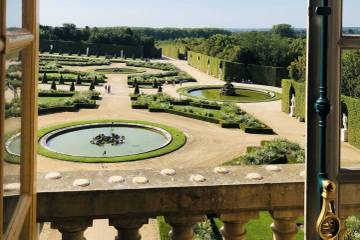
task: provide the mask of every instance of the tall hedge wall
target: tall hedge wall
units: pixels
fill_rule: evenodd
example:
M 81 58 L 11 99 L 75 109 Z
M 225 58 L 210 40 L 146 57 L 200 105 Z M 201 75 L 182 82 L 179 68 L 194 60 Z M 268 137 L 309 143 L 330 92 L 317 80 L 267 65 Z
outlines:
M 277 86 L 277 87 L 281 86 L 281 80 L 288 77 L 289 74 L 287 69 L 282 67 L 278 67 L 264 66 L 250 64 L 248 65 L 247 66 L 247 78 L 253 81 L 254 83 L 259 84 L 271 86 Z
M 305 117 L 305 106 L 306 102 L 305 93 L 305 83 L 298 82 L 294 80 L 284 79 L 282 82 L 282 111 L 289 114 L 290 102 L 289 104 L 290 94 L 290 90 L 292 86 L 295 91 L 295 96 L 296 100 L 295 105 L 295 115 L 299 117 Z M 358 148 L 360 148 L 360 99 L 349 97 L 342 94 L 341 99 L 342 103 L 346 105 L 347 110 L 348 114 L 348 131 L 349 143 Z
M 346 105 L 348 113 L 348 137 L 349 143 L 358 148 L 360 148 L 360 99 L 349 97 L 343 95 L 342 98 L 342 103 Z
M 190 51 L 188 51 L 188 63 L 192 66 L 208 74 L 221 79 L 230 79 L 233 81 L 238 81 L 250 79 L 254 83 L 264 85 L 274 86 L 281 87 L 281 79 L 288 77 L 288 71 L 286 68 L 266 66 L 255 65 L 232 62 L 212 57 L 202 54 Z
M 174 44 L 168 43 L 161 43 L 156 46 L 163 50 L 162 51 L 163 56 L 165 56 L 176 59 L 186 59 L 187 57 L 187 51 L 185 45 Z
M 94 44 L 83 42 L 58 41 L 45 40 L 40 40 L 40 52 L 48 52 L 50 49 L 50 45 L 53 45 L 53 52 L 69 53 L 76 54 L 80 53 L 85 55 L 87 47 L 89 47 L 89 51 L 90 55 L 115 55 L 115 54 L 119 57 L 121 56 L 121 52 L 123 49 L 123 54 L 127 57 L 135 57 L 140 58 L 144 57 L 144 46 L 115 45 L 109 44 Z
M 295 93 L 295 115 L 296 117 L 300 117 L 305 119 L 305 103 L 306 105 L 305 83 L 296 81 L 291 79 L 283 79 L 281 83 L 282 87 L 282 111 L 286 113 L 289 113 L 290 109 L 290 98 L 291 100 L 290 92 L 292 87 Z

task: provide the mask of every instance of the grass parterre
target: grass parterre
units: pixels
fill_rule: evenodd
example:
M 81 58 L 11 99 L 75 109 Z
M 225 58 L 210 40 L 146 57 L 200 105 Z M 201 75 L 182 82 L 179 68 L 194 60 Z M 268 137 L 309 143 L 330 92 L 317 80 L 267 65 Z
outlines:
M 248 133 L 252 133 L 273 134 L 273 130 L 266 125 L 240 109 L 235 104 L 229 103 L 220 104 L 216 102 L 200 100 L 198 101 L 190 99 L 182 100 L 175 99 L 163 93 L 157 93 L 159 94 L 145 95 L 147 94 L 135 95 L 133 94 L 129 97 L 133 100 L 132 104 L 132 108 L 137 109 L 148 109 L 152 112 L 165 112 L 214 123 L 219 124 L 224 128 L 239 128 Z

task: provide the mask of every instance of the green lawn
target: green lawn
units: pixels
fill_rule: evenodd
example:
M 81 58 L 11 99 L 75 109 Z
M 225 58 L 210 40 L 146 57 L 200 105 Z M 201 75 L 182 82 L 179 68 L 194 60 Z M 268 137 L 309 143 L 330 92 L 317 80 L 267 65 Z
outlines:
M 65 101 L 69 99 L 71 99 L 71 97 L 39 97 L 38 99 L 38 103 L 41 104 L 51 107 L 59 106 L 63 106 Z
M 270 240 L 273 238 L 272 231 L 270 226 L 273 221 L 269 213 L 267 212 L 260 212 L 258 219 L 251 220 L 247 223 L 246 228 L 247 233 L 246 238 L 248 240 Z M 168 233 L 171 228 L 165 221 L 163 217 L 157 217 L 160 235 L 160 240 L 170 240 Z M 296 240 L 304 240 L 304 233 L 302 229 L 300 229 L 296 237 Z M 223 222 L 216 220 L 217 225 L 220 230 Z M 303 224 L 303 218 L 298 218 L 298 224 Z M 200 239 L 199 237 L 195 239 Z

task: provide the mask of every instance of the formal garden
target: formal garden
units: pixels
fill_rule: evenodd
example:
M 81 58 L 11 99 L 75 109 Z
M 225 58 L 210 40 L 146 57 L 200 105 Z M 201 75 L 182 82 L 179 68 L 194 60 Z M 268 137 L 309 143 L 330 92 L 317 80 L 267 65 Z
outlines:
M 212 147 L 223 141 L 234 141 L 221 136 L 242 136 L 231 157 L 218 160 L 217 166 L 303 164 L 305 160 L 303 137 L 296 131 L 290 134 L 278 127 L 289 128 L 306 120 L 305 101 L 305 45 L 304 36 L 283 36 L 273 33 L 250 32 L 234 34 L 226 30 L 153 30 L 154 38 L 145 37 L 149 30 L 124 28 L 77 29 L 69 25 L 57 28 L 42 26 L 41 48 L 38 87 L 38 110 L 40 122 L 46 126 L 40 126 L 38 131 L 40 164 L 46 171 L 52 167 L 53 159 L 59 160 L 56 166 L 79 166 L 84 163 L 101 168 L 133 168 L 139 162 L 146 167 L 162 167 L 167 160 L 164 156 L 183 167 L 196 166 L 197 157 L 184 154 L 194 143 L 201 151 L 212 153 Z M 359 103 L 360 92 L 355 86 L 353 79 L 358 79 L 360 66 L 360 52 L 349 52 L 344 53 L 343 113 L 346 117 L 343 128 L 348 131 L 348 142 L 360 149 Z M 6 80 L 7 96 L 5 107 L 6 120 L 10 122 L 21 116 L 21 68 L 17 62 L 9 66 Z M 273 218 L 267 213 L 261 211 L 259 219 L 252 220 L 245 226 L 251 239 L 269 239 L 273 236 L 269 226 Z M 5 133 L 6 144 L 5 161 L 13 166 L 19 165 L 20 144 L 19 129 Z M 222 223 L 214 216 L 207 216 L 208 220 L 195 226 L 196 239 L 221 239 L 219 231 Z M 161 216 L 157 220 L 161 240 L 167 240 L 169 227 Z M 202 144 L 195 141 L 210 130 L 214 130 L 211 141 Z M 357 218 L 347 222 L 349 226 L 359 226 Z M 162 51 L 165 56 L 186 61 L 160 59 Z M 303 239 L 303 231 L 299 231 L 296 239 Z M 303 219 L 298 219 L 298 227 L 302 230 Z M 182 165 L 186 156 L 193 160 Z M 348 239 L 353 239 L 354 232 L 348 232 Z M 268 109 L 276 109 L 270 115 Z M 147 160 L 155 165 L 146 165 Z M 220 44 L 227 42 L 226 48 Z M 109 85 L 114 90 L 110 94 Z

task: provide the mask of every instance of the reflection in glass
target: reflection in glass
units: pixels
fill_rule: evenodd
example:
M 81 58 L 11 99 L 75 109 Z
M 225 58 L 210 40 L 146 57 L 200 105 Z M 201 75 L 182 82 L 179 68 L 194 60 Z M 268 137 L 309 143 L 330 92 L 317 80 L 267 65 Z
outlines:
M 343 0 L 343 34 L 348 35 L 360 35 L 360 31 L 359 18 L 358 13 L 360 9 L 360 1 L 358 0 Z
M 359 127 L 360 119 L 360 50 L 342 50 L 342 59 L 341 92 L 342 96 L 341 101 L 341 114 L 340 118 L 341 122 L 341 167 L 352 168 L 360 168 L 360 125 Z
M 20 184 L 19 185 L 20 165 L 19 166 L 20 158 L 20 148 L 21 144 L 19 136 L 21 129 L 21 97 L 22 75 L 22 64 L 20 58 L 20 53 L 19 53 L 6 56 L 6 67 L 5 90 L 5 121 L 4 125 L 5 143 L 4 186 L 4 193 L 5 197 L 4 202 L 4 226 L 6 226 L 12 215 L 18 201 L 19 190 Z
M 7 15 L 6 13 L 7 29 L 10 30 L 16 29 L 22 27 L 22 0 L 8 0 L 7 3 Z

